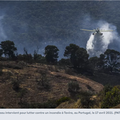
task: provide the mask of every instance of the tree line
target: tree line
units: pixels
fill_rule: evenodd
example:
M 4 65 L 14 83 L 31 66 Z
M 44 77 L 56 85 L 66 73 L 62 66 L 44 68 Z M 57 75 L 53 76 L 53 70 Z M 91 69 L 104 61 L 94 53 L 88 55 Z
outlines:
M 99 56 L 101 57 L 94 56 L 96 57 L 89 57 L 89 55 L 86 50 L 87 49 L 82 48 L 75 44 L 70 44 L 67 46 L 66 47 L 64 53 L 64 57 L 66 57 L 66 59 L 64 58 L 58 61 L 58 56 L 59 58 L 58 52 L 59 54 L 59 50 L 56 46 L 52 45 L 47 45 L 45 48 L 44 56 L 38 53 L 38 50 L 34 50 L 34 55 L 28 54 L 28 52 L 25 47 L 24 50 L 24 54 L 19 54 L 16 52 L 17 50 L 13 41 L 7 40 L 6 41 L 2 41 L 0 44 L 0 56 L 1 60 L 5 59 L 19 61 L 24 61 L 30 63 L 37 62 L 35 63 L 40 63 L 53 64 L 65 66 L 67 65 L 67 66 L 71 67 L 80 72 L 87 72 L 91 71 L 93 72 L 97 70 L 100 70 L 105 71 L 111 73 L 115 72 L 119 72 L 120 62 L 120 52 L 116 51 L 112 49 L 107 49 L 104 53 Z

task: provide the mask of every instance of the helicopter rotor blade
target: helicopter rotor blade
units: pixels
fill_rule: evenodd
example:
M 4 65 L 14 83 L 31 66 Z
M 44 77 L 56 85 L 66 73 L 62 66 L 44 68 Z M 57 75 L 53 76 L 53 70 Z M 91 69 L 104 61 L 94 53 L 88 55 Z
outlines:
M 90 30 L 86 29 L 82 29 L 80 30 L 86 31 L 90 31 L 95 32 L 95 30 Z
M 100 30 L 100 32 L 111 32 L 115 30 L 113 30 Z

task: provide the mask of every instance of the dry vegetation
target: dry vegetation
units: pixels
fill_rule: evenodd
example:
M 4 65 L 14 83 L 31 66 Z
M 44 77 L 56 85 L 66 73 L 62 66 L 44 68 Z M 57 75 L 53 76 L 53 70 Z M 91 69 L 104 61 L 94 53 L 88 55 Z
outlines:
M 88 91 L 95 94 L 103 89 L 103 85 L 89 79 L 84 76 L 80 75 L 79 76 L 75 75 L 66 74 L 65 72 L 66 70 L 61 67 L 62 68 L 52 65 L 38 64 L 26 64 L 25 62 L 19 61 L 21 62 L 7 61 L 0 61 L 0 65 L 2 68 L 2 74 L 0 77 L 0 107 L 9 108 L 20 108 L 21 106 L 20 101 L 30 104 L 39 103 L 44 103 L 48 101 L 49 100 L 57 100 L 61 98 L 62 97 L 70 97 L 70 93 L 68 91 L 68 83 L 71 81 L 77 81 L 81 89 L 79 90 L 82 91 Z M 79 105 L 79 98 L 77 101 L 71 100 L 65 103 L 61 103 L 64 104 L 60 107 L 62 108 L 62 107 L 66 108 L 66 106 L 69 102 L 69 104 L 75 104 L 70 107 L 72 108 L 82 107 Z M 19 91 L 15 91 L 13 88 L 13 83 L 15 83 L 15 81 L 19 83 L 20 90 Z M 43 79 L 43 83 L 42 81 Z

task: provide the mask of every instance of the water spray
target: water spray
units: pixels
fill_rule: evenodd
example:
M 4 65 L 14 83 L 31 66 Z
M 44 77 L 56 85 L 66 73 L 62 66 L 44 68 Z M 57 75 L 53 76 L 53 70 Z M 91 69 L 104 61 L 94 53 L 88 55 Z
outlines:
M 98 33 L 94 34 L 96 35 L 91 34 L 89 40 L 87 42 L 86 49 L 88 53 L 90 56 L 91 57 L 97 56 L 98 57 L 99 57 L 101 53 L 102 55 L 108 48 L 109 44 L 113 42 L 113 41 L 118 39 L 117 35 L 118 36 L 116 31 L 112 32 L 103 32 L 103 34 L 101 35 Z M 98 24 L 99 28 L 103 30 L 109 29 L 113 29 L 116 30 L 116 27 L 115 26 L 104 21 L 103 23 L 103 21 L 99 21 Z

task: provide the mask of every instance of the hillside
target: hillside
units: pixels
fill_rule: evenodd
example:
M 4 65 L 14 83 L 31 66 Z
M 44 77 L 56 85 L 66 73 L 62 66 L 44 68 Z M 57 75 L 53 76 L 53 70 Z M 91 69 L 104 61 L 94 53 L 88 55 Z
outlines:
M 77 81 L 81 89 L 79 90 L 83 91 L 87 91 L 95 94 L 96 93 L 97 93 L 103 89 L 103 85 L 87 78 L 87 77 L 80 75 L 70 75 L 65 73 L 65 69 L 55 66 L 51 65 L 39 64 L 26 64 L 25 62 L 21 62 L 21 61 L 17 63 L 13 61 L 0 61 L 0 66 L 4 67 L 3 68 L 2 71 L 3 71 L 2 75 L 0 77 L 0 107 L 9 108 L 20 108 L 21 106 L 19 103 L 22 98 L 22 100 L 23 102 L 31 104 L 42 103 L 44 103 L 48 101 L 49 100 L 57 100 L 63 97 L 70 97 L 70 93 L 68 91 L 68 83 L 71 81 Z M 49 88 L 47 89 L 45 89 L 39 84 L 42 79 L 41 76 L 44 74 L 46 74 L 46 78 L 49 84 Z M 20 88 L 26 90 L 26 94 L 24 90 L 24 93 L 17 91 L 13 90 L 13 81 L 19 81 L 20 85 Z M 24 94 L 23 96 L 20 94 Z
M 118 1 L 113 2 L 101 1 L 93 2 L 95 1 L 52 1 L 54 2 L 46 1 L 18 1 L 20 2 L 13 1 L 5 2 L 1 1 L 0 4 L 0 71 L 0 107 L 3 108 L 110 108 L 120 103 L 120 58 L 120 47 L 119 38 L 120 28 L 119 24 L 120 14 L 120 5 Z M 93 28 L 97 34 L 97 27 L 99 31 L 100 29 L 113 30 L 113 32 L 106 32 L 102 31 L 103 36 L 96 37 L 96 34 L 91 34 Z M 82 31 L 82 29 L 87 29 L 91 32 Z

